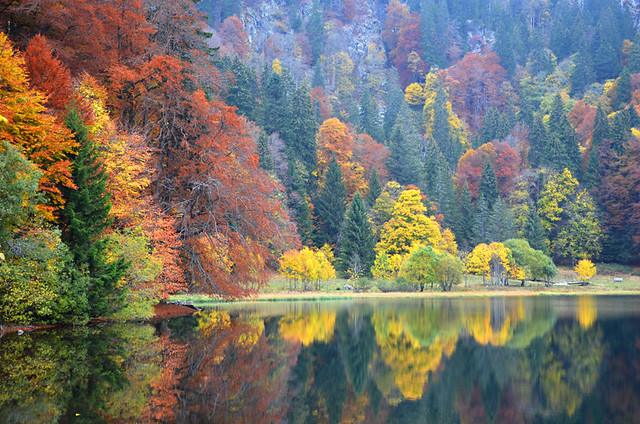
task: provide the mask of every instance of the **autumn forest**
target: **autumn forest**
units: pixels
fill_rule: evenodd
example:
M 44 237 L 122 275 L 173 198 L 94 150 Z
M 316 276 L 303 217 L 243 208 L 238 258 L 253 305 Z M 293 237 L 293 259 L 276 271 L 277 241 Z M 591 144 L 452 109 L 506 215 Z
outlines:
M 592 262 L 637 264 L 640 256 L 640 6 L 636 1 L 592 0 L 275 0 L 0 0 L 0 320 L 19 323 L 85 322 L 99 316 L 122 319 L 151 317 L 155 303 L 176 292 L 194 291 L 237 299 L 254 293 L 279 271 L 299 290 L 335 277 L 362 278 L 450 290 L 466 274 L 477 274 L 488 284 L 505 285 L 509 279 L 548 279 L 557 273 L 556 265 L 576 267 L 586 279 Z

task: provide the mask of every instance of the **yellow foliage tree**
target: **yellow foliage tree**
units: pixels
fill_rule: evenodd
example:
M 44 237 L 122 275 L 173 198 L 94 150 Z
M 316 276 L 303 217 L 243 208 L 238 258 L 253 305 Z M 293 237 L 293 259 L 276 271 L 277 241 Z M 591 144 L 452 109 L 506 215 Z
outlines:
M 335 277 L 335 270 L 327 258 L 324 252 L 320 250 L 313 250 L 306 247 L 299 251 L 289 251 L 284 253 L 280 260 L 280 273 L 286 277 L 292 283 L 303 282 L 303 290 L 308 290 L 308 283 L 316 283 L 317 288 L 321 281 L 327 281 Z
M 436 96 L 438 87 L 442 82 L 436 72 L 432 71 L 427 74 L 423 88 L 424 107 L 423 108 L 423 118 L 425 130 L 425 135 L 428 139 L 432 136 Z M 453 110 L 452 105 L 447 96 L 446 108 L 448 119 L 447 117 L 453 139 L 458 141 L 465 147 L 468 143 L 468 137 L 467 130 L 458 116 Z
M 543 191 L 538 202 L 538 211 L 543 227 L 548 231 L 552 230 L 561 219 L 561 216 L 564 210 L 564 205 L 575 192 L 578 186 L 578 182 L 571 174 L 571 173 L 566 167 L 563 172 L 550 178 Z
M 578 274 L 578 278 L 583 281 L 588 281 L 594 276 L 595 276 L 597 271 L 595 266 L 589 259 L 584 259 L 579 261 L 577 265 L 575 266 L 574 271 Z
M 384 252 L 390 255 L 402 255 L 410 253 L 412 247 L 416 242 L 420 245 L 432 246 L 439 254 L 442 250 L 442 234 L 440 225 L 433 217 L 429 217 L 425 214 L 427 210 L 422 202 L 420 190 L 410 189 L 402 192 L 394 207 L 391 219 L 384 224 L 380 242 L 376 245 L 375 252 Z
M 503 284 L 506 277 L 518 278 L 522 276 L 524 271 L 520 269 L 516 266 L 512 256 L 511 250 L 506 247 L 501 243 L 494 242 L 489 245 L 482 243 L 476 246 L 467 258 L 466 266 L 469 273 L 483 276 L 483 284 L 486 284 L 486 278 L 489 274 L 494 284 Z
M 424 105 L 425 99 L 425 94 L 422 85 L 415 83 L 411 83 L 405 90 L 405 100 L 409 105 L 414 106 Z

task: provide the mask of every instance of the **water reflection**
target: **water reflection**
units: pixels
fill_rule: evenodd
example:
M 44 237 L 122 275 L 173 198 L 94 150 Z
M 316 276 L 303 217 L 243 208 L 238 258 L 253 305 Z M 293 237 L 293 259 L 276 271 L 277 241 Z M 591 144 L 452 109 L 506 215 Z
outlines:
M 640 412 L 640 329 L 638 317 L 640 298 L 579 298 L 506 298 L 317 303 L 251 303 L 207 310 L 193 316 L 151 325 L 121 325 L 6 336 L 0 340 L 0 422 L 190 422 L 242 423 L 385 422 L 511 422 L 635 422 Z

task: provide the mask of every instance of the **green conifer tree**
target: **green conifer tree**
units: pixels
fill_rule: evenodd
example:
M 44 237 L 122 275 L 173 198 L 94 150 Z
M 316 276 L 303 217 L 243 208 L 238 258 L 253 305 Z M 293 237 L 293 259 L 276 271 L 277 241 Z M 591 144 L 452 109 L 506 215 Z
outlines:
M 447 96 L 442 85 L 440 85 L 437 90 L 434 104 L 433 127 L 432 137 L 447 161 L 451 169 L 455 169 L 462 154 L 462 144 L 453 138 L 448 118 L 449 118 L 447 106 Z
M 531 131 L 529 135 L 529 140 L 530 146 L 528 156 L 531 166 L 535 168 L 544 165 L 548 163 L 548 138 L 546 129 L 540 117 L 536 116 L 533 120 Z
M 480 134 L 478 144 L 475 148 L 499 138 L 498 137 L 498 133 L 500 122 L 500 114 L 496 108 L 492 106 L 488 110 L 484 117 Z
M 378 197 L 382 194 L 382 187 L 378 175 L 377 170 L 374 168 L 371 174 L 368 185 L 367 193 L 365 199 L 366 205 L 370 208 L 374 206 Z
M 460 245 L 469 247 L 474 237 L 475 213 L 470 192 L 466 181 L 465 184 L 461 190 L 459 196 L 459 204 L 458 208 L 460 215 L 460 223 L 455 227 L 458 232 L 454 232 L 457 241 Z
M 346 271 L 351 267 L 355 272 L 357 265 L 362 266 L 362 270 L 364 274 L 369 275 L 375 259 L 375 240 L 364 202 L 359 193 L 356 193 L 348 209 L 342 230 L 340 234 L 338 245 L 339 249 L 338 260 L 335 266 L 342 271 Z
M 308 88 L 304 84 L 294 91 L 291 103 L 291 132 L 287 147 L 289 155 L 289 159 L 295 158 L 304 164 L 310 174 L 316 169 L 316 147 L 315 136 L 318 128 Z
M 258 154 L 260 166 L 265 170 L 270 172 L 274 170 L 274 164 L 269 145 L 268 137 L 264 131 L 260 131 L 257 144 Z
M 319 222 L 317 226 L 317 236 L 315 241 L 318 246 L 327 243 L 335 245 L 337 241 L 339 232 L 345 215 L 347 196 L 341 170 L 335 158 L 332 158 L 328 166 L 325 176 L 325 181 L 319 193 L 315 203 L 315 209 Z
M 554 169 L 560 171 L 567 167 L 570 170 L 573 176 L 579 180 L 582 178 L 582 159 L 579 148 L 579 141 L 575 130 L 568 119 L 561 97 L 558 93 L 554 99 L 552 109 L 549 118 L 549 140 L 552 142 L 549 156 L 550 164 Z M 553 145 L 557 139 L 558 145 Z
M 481 197 L 483 197 L 486 202 L 489 209 L 492 209 L 494 204 L 500 196 L 496 175 L 490 160 L 487 159 L 483 168 L 479 185 L 479 192 Z
M 614 104 L 615 109 L 621 109 L 631 101 L 631 89 L 630 72 L 628 67 L 624 67 L 618 79 L 615 93 Z
M 111 208 L 110 197 L 106 189 L 107 177 L 98 152 L 76 110 L 70 110 L 66 119 L 66 123 L 80 146 L 80 150 L 73 161 L 72 177 L 77 189 L 64 189 L 66 201 L 63 211 L 66 224 L 63 229 L 63 239 L 69 247 L 78 268 L 86 267 L 91 281 L 87 297 L 89 302 L 90 316 L 98 316 L 120 306 L 125 292 L 117 288 L 117 282 L 121 279 L 129 265 L 123 258 L 110 262 L 106 259 L 106 239 L 101 237 L 112 223 L 109 214 Z
M 530 201 L 527 216 L 523 230 L 523 236 L 529 243 L 533 249 L 544 251 L 546 250 L 546 241 L 544 229 L 534 203 Z

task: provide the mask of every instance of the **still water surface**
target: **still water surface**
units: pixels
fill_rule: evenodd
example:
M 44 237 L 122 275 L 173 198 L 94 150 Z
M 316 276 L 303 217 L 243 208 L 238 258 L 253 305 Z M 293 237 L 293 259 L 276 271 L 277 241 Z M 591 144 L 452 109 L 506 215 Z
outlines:
M 640 297 L 607 297 L 554 297 L 346 301 L 334 302 L 286 302 L 237 304 L 207 309 L 193 316 L 174 319 L 152 325 L 132 324 L 38 332 L 22 335 L 5 335 L 0 340 L 0 423 L 110 422 L 323 423 L 354 422 L 377 423 L 640 423 Z

